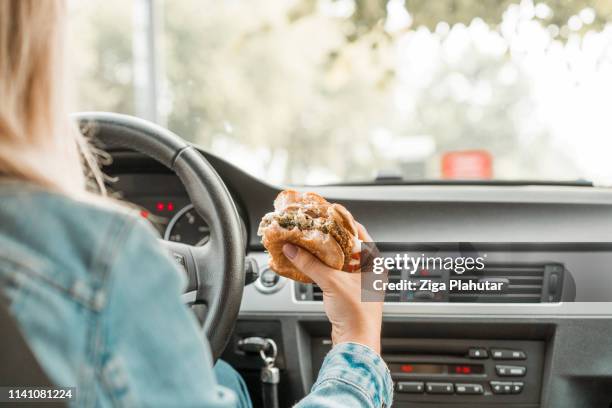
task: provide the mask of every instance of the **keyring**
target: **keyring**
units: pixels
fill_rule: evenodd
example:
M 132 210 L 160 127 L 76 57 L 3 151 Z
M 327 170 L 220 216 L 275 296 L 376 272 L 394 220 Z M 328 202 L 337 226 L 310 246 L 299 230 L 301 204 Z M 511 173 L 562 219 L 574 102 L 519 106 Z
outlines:
M 261 349 L 260 351 L 260 355 L 266 364 L 267 365 L 273 365 L 277 356 L 277 346 L 273 339 L 267 338 L 265 339 L 266 343 L 266 347 Z M 269 347 L 271 349 L 271 353 L 270 356 L 266 355 L 266 351 Z

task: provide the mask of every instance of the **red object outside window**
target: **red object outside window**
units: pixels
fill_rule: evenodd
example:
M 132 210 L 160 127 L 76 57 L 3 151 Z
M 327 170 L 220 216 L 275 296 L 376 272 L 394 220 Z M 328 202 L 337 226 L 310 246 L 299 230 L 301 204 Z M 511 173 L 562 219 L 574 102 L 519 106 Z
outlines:
M 493 176 L 493 159 L 491 154 L 484 150 L 468 150 L 449 152 L 443 154 L 441 163 L 442 169 L 442 178 L 454 180 L 478 179 L 483 180 L 491 179 Z

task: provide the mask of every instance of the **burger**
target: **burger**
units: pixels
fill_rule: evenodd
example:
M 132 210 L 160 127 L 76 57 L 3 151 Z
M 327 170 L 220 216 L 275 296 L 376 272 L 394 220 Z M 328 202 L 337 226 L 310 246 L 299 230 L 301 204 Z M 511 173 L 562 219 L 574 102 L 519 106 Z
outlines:
M 300 282 L 311 283 L 311 279 L 298 270 L 285 256 L 281 248 L 287 243 L 291 243 L 308 251 L 331 268 L 351 272 L 359 270 L 359 256 L 361 245 L 358 232 L 357 224 L 350 212 L 340 204 L 330 203 L 318 194 L 310 192 L 300 192 L 292 190 L 284 190 L 274 200 L 274 211 L 266 214 L 261 220 L 257 234 L 262 237 L 262 242 L 270 255 L 269 265 L 278 274 Z

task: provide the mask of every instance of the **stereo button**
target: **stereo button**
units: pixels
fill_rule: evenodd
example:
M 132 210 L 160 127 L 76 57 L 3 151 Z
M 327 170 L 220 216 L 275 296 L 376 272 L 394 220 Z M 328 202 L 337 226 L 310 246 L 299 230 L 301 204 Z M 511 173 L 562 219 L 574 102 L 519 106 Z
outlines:
M 397 392 L 406 393 L 423 393 L 424 391 L 424 383 L 422 382 L 397 382 L 396 387 Z
M 525 376 L 526 371 L 526 367 L 520 366 L 496 365 L 496 371 L 497 375 L 503 377 L 520 377 Z
M 512 385 L 512 394 L 520 394 L 522 391 L 524 387 L 524 383 L 522 382 L 513 382 Z
M 512 393 L 513 387 L 513 383 L 509 382 L 508 382 L 491 381 L 490 383 L 491 389 L 494 394 L 508 394 Z
M 454 387 L 452 383 L 434 383 L 428 382 L 426 385 L 426 389 L 427 393 L 434 394 L 453 394 L 454 390 Z
M 500 360 L 525 360 L 526 356 L 525 352 L 518 350 L 496 349 L 492 349 L 491 352 L 493 359 Z
M 485 359 L 488 357 L 488 353 L 486 349 L 482 348 L 470 348 L 468 352 L 468 354 L 469 358 L 476 359 Z
M 455 384 L 455 392 L 458 394 L 482 394 L 484 393 L 484 389 L 482 385 L 480 384 Z

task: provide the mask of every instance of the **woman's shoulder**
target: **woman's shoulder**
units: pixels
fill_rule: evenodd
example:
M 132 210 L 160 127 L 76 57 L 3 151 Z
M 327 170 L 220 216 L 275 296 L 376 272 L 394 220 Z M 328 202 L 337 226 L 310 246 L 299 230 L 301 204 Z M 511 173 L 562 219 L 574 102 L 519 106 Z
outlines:
M 20 185 L 0 183 L 0 234 L 6 236 L 11 234 L 36 236 L 42 241 L 47 242 L 53 240 L 78 237 L 80 241 L 85 241 L 90 245 L 103 238 L 108 238 L 108 234 L 117 235 L 116 229 L 132 228 L 143 223 L 138 216 L 138 211 L 121 204 L 111 199 L 92 195 L 86 195 L 76 198 L 28 184 Z
M 133 220 L 137 211 L 112 199 L 92 194 L 84 194 L 80 197 L 73 197 L 29 183 L 24 183 L 0 181 L 0 209 L 6 212 L 14 211 L 12 215 L 19 218 L 24 217 L 39 217 L 44 216 L 55 217 L 62 221 L 69 221 L 85 214 L 94 218 L 90 221 L 118 219 L 126 221 Z
M 105 199 L 91 198 L 77 199 L 29 185 L 19 186 L 13 185 L 0 185 L 0 249 L 0 261 L 18 263 L 23 266 L 36 265 L 37 274 L 43 273 L 56 284 L 70 290 L 78 282 L 93 284 L 95 280 L 103 280 L 120 254 L 130 236 L 135 234 L 151 240 L 155 237 L 153 228 L 147 225 L 145 220 L 138 216 L 138 212 Z

